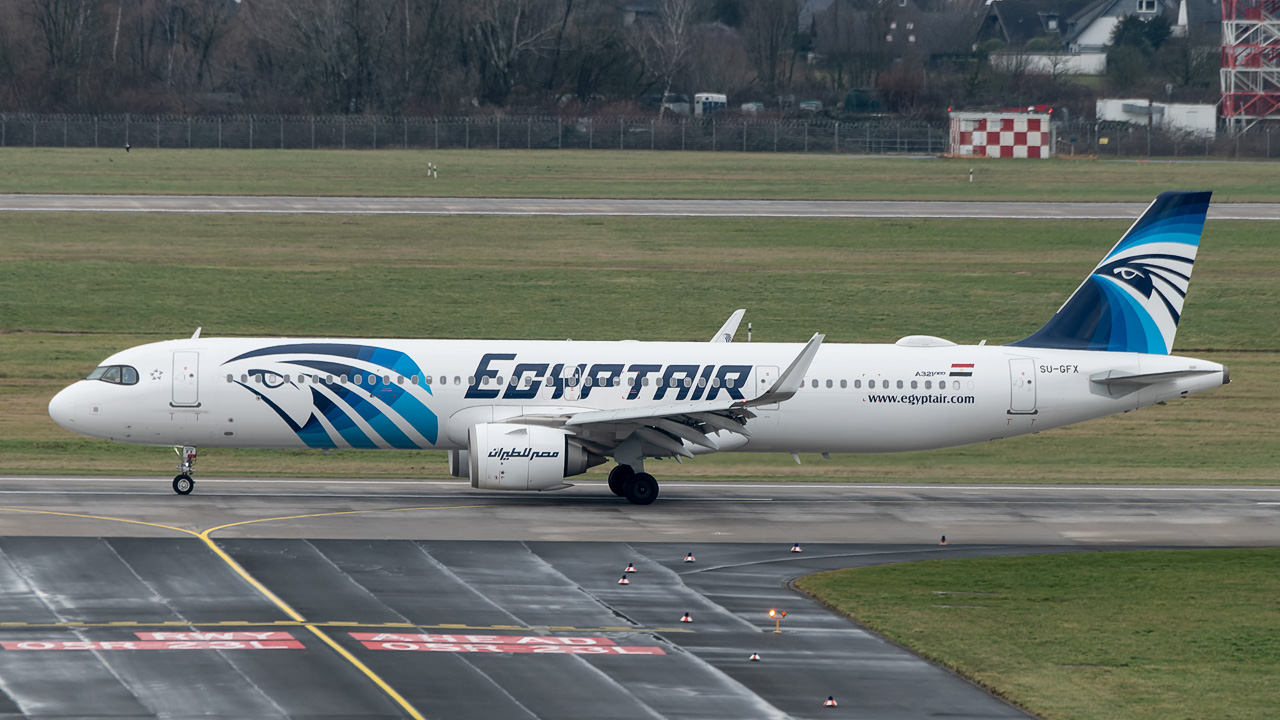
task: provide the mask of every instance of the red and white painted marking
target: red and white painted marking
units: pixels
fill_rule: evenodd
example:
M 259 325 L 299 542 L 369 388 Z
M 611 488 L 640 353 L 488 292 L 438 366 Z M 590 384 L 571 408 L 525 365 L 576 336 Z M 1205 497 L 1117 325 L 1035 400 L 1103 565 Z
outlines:
M 136 632 L 137 640 L 101 641 L 78 641 L 42 640 L 0 642 L 0 648 L 7 650 L 219 650 L 259 650 L 306 649 L 290 632 L 274 631 L 257 632 Z
M 470 653 L 514 653 L 600 655 L 666 655 L 662 648 L 651 646 L 620 646 L 610 639 L 603 637 L 507 636 L 481 635 L 377 633 L 361 633 L 351 632 L 351 636 L 369 650 Z
M 54 650 L 242 650 L 305 649 L 303 644 L 297 640 L 271 641 L 248 640 L 244 641 L 151 641 L 139 640 L 109 641 L 68 641 L 37 640 L 33 641 L 1 642 L 0 646 L 5 650 L 49 651 Z

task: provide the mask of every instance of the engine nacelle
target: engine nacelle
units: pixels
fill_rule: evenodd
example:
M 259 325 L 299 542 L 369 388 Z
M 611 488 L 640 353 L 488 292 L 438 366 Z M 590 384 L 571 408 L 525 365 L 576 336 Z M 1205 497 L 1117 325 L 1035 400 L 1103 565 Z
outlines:
M 468 456 L 470 481 L 473 488 L 501 490 L 541 490 L 558 489 L 565 486 L 564 479 L 584 472 L 591 467 L 604 463 L 606 459 L 569 442 L 567 432 L 554 428 L 505 423 L 484 423 L 470 428 Z

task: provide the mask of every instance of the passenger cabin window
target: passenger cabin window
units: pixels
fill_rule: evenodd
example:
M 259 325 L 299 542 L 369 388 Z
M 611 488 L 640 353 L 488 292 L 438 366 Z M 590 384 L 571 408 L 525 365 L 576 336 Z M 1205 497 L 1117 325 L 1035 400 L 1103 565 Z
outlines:
M 841 389 L 847 389 L 847 380 L 842 379 L 841 381 L 840 379 L 840 385 Z
M 133 385 L 138 382 L 138 375 L 136 369 L 130 366 L 115 365 L 111 366 L 100 366 L 90 373 L 86 380 L 98 380 L 112 384 Z

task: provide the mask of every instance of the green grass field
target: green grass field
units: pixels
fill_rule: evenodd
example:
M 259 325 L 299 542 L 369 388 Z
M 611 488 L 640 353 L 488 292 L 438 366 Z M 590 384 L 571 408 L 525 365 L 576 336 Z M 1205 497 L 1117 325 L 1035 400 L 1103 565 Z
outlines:
M 0 149 L 0 193 L 106 193 L 298 195 L 804 199 L 1103 201 L 1147 202 L 1161 191 L 1175 189 L 1214 189 L 1216 202 L 1271 202 L 1280 196 L 1280 176 L 1275 162 L 1088 160 L 956 160 L 932 158 L 888 158 L 881 156 L 754 154 L 719 152 L 450 150 L 446 151 L 405 151 L 151 150 L 12 148 Z M 427 174 L 428 161 L 440 167 L 438 179 Z M 975 169 L 975 182 L 968 182 L 969 169 Z
M 747 307 L 756 340 L 801 341 L 817 330 L 831 342 L 891 342 L 908 333 L 940 334 L 960 343 L 1005 342 L 1027 335 L 1046 320 L 1129 224 L 1121 221 L 1035 222 L 1031 221 L 350 217 L 31 214 L 6 215 L 0 254 L 0 416 L 0 473 L 118 472 L 163 475 L 170 469 L 169 451 L 88 440 L 59 429 L 45 415 L 48 397 L 116 350 L 147 341 L 187 336 L 199 325 L 207 335 L 288 335 L 706 340 L 733 308 Z M 1280 388 L 1277 370 L 1280 258 L 1266 223 L 1212 222 L 1208 227 L 1178 341 L 1179 350 L 1231 365 L 1233 384 L 1185 401 L 1024 438 L 938 452 L 811 459 L 797 467 L 788 456 L 718 455 L 660 469 L 664 478 L 1041 482 L 1266 483 L 1280 481 L 1280 447 L 1272 427 Z M 202 473 L 420 477 L 446 474 L 442 453 L 344 451 L 333 454 L 210 450 L 202 455 Z
M 1048 720 L 1088 720 L 1114 717 L 1129 720 L 1269 719 L 1276 716 L 1280 653 L 1276 596 L 1280 595 L 1280 551 L 1271 549 L 1168 552 L 1128 552 L 931 561 L 830 572 L 801 579 L 797 585 L 872 629 L 958 672 Z

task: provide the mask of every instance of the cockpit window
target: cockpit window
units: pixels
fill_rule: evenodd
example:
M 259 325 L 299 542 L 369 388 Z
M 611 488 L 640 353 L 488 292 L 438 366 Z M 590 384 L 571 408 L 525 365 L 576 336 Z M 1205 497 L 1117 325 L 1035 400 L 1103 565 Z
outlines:
M 138 380 L 137 370 L 130 366 L 115 365 L 111 366 L 101 366 L 97 368 L 87 376 L 86 380 L 99 380 L 113 384 L 132 385 L 137 384 Z

